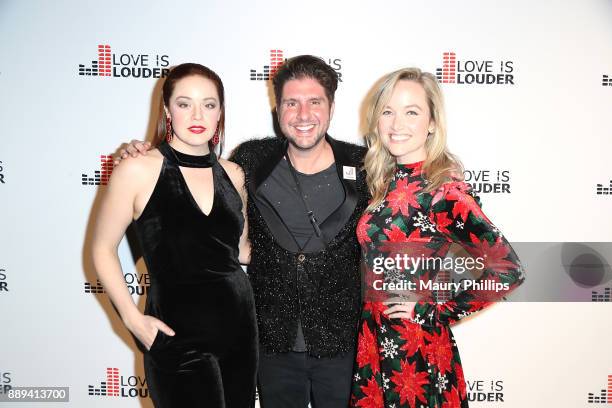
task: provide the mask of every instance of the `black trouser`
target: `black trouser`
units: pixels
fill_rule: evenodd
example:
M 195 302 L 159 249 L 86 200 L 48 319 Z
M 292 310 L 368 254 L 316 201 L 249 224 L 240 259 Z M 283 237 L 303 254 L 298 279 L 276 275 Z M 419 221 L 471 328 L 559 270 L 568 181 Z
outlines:
M 274 354 L 267 354 L 260 350 L 258 377 L 258 386 L 261 408 L 306 408 L 310 401 L 313 408 L 347 408 L 350 396 L 354 358 L 354 351 L 332 358 L 316 358 L 301 352 L 293 352 Z

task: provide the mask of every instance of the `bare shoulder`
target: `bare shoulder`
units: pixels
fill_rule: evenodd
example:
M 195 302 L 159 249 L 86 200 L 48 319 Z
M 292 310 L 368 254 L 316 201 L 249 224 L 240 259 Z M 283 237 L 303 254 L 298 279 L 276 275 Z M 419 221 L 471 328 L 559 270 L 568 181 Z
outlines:
M 158 149 L 152 149 L 145 155 L 140 155 L 136 157 L 129 157 L 124 159 L 117 165 L 113 168 L 112 178 L 121 178 L 124 182 L 135 183 L 145 180 L 151 177 L 156 177 L 161 167 L 163 156 Z
M 226 172 L 230 178 L 232 182 L 236 188 L 243 188 L 245 176 L 242 167 L 235 163 L 224 159 L 218 159 L 219 162 Z

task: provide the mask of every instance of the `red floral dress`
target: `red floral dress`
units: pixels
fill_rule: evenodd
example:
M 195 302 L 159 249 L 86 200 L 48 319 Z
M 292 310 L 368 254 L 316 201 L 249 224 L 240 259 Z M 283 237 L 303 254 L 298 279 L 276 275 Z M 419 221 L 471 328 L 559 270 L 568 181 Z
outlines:
M 458 244 L 472 256 L 484 258 L 484 268 L 478 282 L 486 281 L 504 283 L 505 290 L 458 290 L 443 303 L 437 297 L 430 301 L 420 301 L 415 307 L 413 319 L 388 318 L 383 312 L 388 306 L 379 301 L 366 298 L 359 327 L 358 346 L 350 406 L 364 408 L 401 408 L 406 407 L 451 408 L 468 406 L 465 379 L 457 347 L 449 326 L 470 314 L 480 310 L 496 300 L 500 300 L 524 280 L 523 270 L 516 255 L 501 233 L 482 212 L 478 200 L 465 182 L 449 182 L 433 192 L 422 192 L 428 182 L 421 175 L 422 162 L 407 165 L 398 165 L 384 202 L 374 210 L 365 213 L 358 224 L 357 235 L 367 261 L 377 245 L 392 243 L 420 243 L 432 253 L 445 250 L 453 243 Z

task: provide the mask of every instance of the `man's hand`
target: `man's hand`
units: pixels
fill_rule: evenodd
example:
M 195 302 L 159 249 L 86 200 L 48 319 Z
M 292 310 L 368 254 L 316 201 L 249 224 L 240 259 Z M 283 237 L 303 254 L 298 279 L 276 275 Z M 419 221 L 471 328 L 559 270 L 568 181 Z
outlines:
M 118 165 L 121 161 L 129 156 L 136 157 L 139 155 L 146 155 L 148 150 L 151 148 L 151 143 L 138 140 L 133 140 L 128 144 L 122 146 L 117 153 L 114 158 L 114 166 Z

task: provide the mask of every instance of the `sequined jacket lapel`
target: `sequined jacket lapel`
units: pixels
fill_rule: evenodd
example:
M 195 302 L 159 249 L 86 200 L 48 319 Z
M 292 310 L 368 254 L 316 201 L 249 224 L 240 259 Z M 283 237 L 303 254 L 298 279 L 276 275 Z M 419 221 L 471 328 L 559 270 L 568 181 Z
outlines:
M 330 357 L 354 349 L 361 306 L 360 287 L 360 249 L 355 233 L 357 223 L 367 204 L 369 198 L 364 173 L 361 169 L 365 148 L 328 138 L 334 152 L 336 163 L 346 194 L 345 201 L 332 216 L 346 218 L 346 223 L 322 251 L 303 253 L 283 247 L 283 236 L 277 237 L 275 233 L 279 228 L 271 218 L 264 216 L 252 198 L 258 187 L 267 177 L 286 151 L 286 143 L 281 139 L 275 137 L 248 141 L 236 148 L 231 159 L 243 167 L 245 174 L 245 183 L 250 194 L 247 210 L 249 222 L 249 236 L 252 246 L 251 263 L 247 269 L 254 292 L 257 311 L 260 345 L 265 352 L 271 353 L 286 352 L 292 349 L 297 333 L 297 320 L 301 321 L 308 353 L 316 357 Z M 355 168 L 355 180 L 351 180 L 350 168 L 344 178 L 345 166 Z M 324 220 L 322 230 L 326 227 Z

